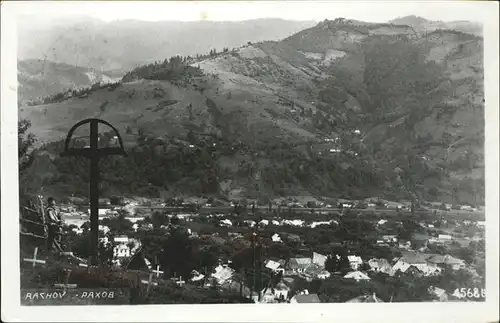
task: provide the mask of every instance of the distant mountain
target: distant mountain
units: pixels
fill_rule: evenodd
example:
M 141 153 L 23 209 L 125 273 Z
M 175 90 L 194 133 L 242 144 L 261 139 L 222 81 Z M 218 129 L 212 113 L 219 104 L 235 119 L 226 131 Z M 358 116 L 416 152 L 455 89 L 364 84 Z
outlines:
M 119 70 L 125 72 L 137 66 L 176 55 L 186 56 L 209 52 L 212 49 L 221 50 L 225 47 L 232 49 L 250 42 L 257 42 L 267 40 L 279 40 L 303 29 L 314 25 L 313 21 L 290 21 L 278 19 L 261 19 L 236 22 L 217 22 L 207 21 L 189 22 L 167 21 L 151 22 L 131 20 L 114 21 L 107 23 L 94 18 L 82 17 L 66 17 L 66 19 L 50 20 L 27 16 L 18 20 L 18 59 L 46 59 L 59 63 L 92 68 L 98 70 Z
M 120 86 L 97 89 L 63 101 L 20 109 L 20 115 L 33 121 L 32 131 L 44 142 L 53 142 L 62 138 L 73 124 L 85 117 L 100 117 L 114 124 L 124 136 L 132 157 L 103 166 L 113 189 L 124 192 L 141 188 L 155 196 L 162 190 L 231 196 L 309 195 L 358 198 L 380 195 L 403 200 L 417 195 L 424 199 L 476 203 L 484 202 L 484 131 L 483 38 L 454 30 L 440 30 L 416 33 L 412 26 L 390 23 L 368 23 L 338 18 L 334 21 L 326 20 L 282 40 L 247 44 L 237 49 L 211 53 L 201 57 L 178 57 L 139 67 L 126 73 Z M 41 182 L 45 187 L 67 185 L 74 173 L 87 173 L 55 157 L 36 162 L 31 179 L 35 183 L 36 172 L 45 174 Z M 71 185 L 86 190 L 83 176 Z M 55 153 L 61 146 L 55 144 L 44 148 Z
M 434 31 L 440 29 L 454 30 L 479 36 L 483 35 L 482 24 L 468 21 L 453 21 L 449 22 L 437 21 L 431 21 L 423 18 L 412 15 L 411 16 L 401 17 L 390 21 L 390 23 L 400 25 L 407 25 L 413 28 L 417 31 L 422 32 L 426 32 Z
M 43 98 L 53 94 L 73 89 L 88 87 L 95 83 L 99 82 L 106 83 L 120 80 L 122 75 L 117 75 L 111 72 L 101 72 L 90 68 L 73 66 L 61 63 L 56 63 L 46 60 L 32 59 L 30 60 L 23 60 L 18 62 L 18 100 L 21 105 L 30 101 Z

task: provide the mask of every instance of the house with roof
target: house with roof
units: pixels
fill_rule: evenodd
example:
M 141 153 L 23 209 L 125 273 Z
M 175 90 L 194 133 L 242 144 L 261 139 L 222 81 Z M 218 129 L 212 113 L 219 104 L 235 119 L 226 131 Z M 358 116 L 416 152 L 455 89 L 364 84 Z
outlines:
M 279 242 L 281 243 L 282 241 L 280 235 L 277 233 L 276 233 L 271 237 L 272 241 L 277 243 Z
M 130 239 L 128 236 L 123 235 L 114 237 L 114 241 L 115 245 L 113 249 L 113 257 L 117 260 L 129 257 L 134 254 L 140 249 L 141 245 L 140 241 L 136 239 Z
M 415 266 L 419 271 L 423 273 L 424 276 L 428 276 L 438 274 L 441 272 L 441 268 L 434 264 L 428 262 L 429 255 L 427 254 L 417 252 L 413 252 L 404 252 L 402 257 L 396 259 L 393 269 L 394 273 L 398 271 L 398 270 L 404 273 L 411 267 L 409 266 Z
M 347 257 L 350 264 L 350 266 L 353 270 L 357 270 L 360 267 L 363 262 L 361 258 L 361 257 L 353 255 L 348 255 Z
M 291 298 L 290 303 L 294 304 L 295 303 L 321 303 L 321 302 L 317 294 L 298 294 L 300 295 L 295 295 L 295 296 Z
M 390 276 L 393 276 L 397 274 L 402 274 L 410 276 L 420 277 L 424 275 L 424 273 L 418 268 L 414 265 L 404 264 L 399 268 L 393 268 L 393 274 Z
M 196 270 L 192 270 L 191 272 L 191 276 L 189 280 L 192 282 L 199 282 L 204 280 L 205 276 L 206 275 L 202 274 Z
M 266 262 L 265 267 L 271 270 L 275 273 L 280 273 L 284 274 L 285 270 L 280 262 L 270 260 Z
M 284 220 L 283 223 L 287 225 L 299 227 L 302 227 L 306 221 L 298 219 L 293 219 L 295 220 Z
M 333 223 L 332 221 L 313 221 L 309 226 L 312 228 L 314 228 L 318 226 L 329 225 Z
M 452 236 L 447 234 L 439 234 L 438 236 L 438 240 L 442 242 L 451 242 L 452 238 Z
M 274 288 L 273 290 L 275 298 L 276 299 L 280 301 L 284 301 L 288 299 L 291 289 L 284 281 L 280 281 Z
M 234 270 L 225 264 L 224 265 L 220 265 L 218 266 L 214 269 L 214 273 L 212 273 L 211 277 L 213 277 L 219 285 L 221 285 L 231 280 L 232 277 L 234 273 Z
M 113 257 L 118 259 L 122 258 L 126 258 L 130 257 L 131 253 L 130 247 L 125 244 L 119 244 L 113 248 Z
M 270 288 L 265 288 L 261 290 L 260 297 L 260 303 L 276 303 L 277 301 L 272 289 Z
M 304 271 L 302 272 L 302 276 L 306 278 L 307 281 L 311 281 L 314 279 L 324 279 L 329 278 L 331 274 L 322 267 L 316 264 L 312 263 L 310 265 L 306 267 Z
M 383 241 L 387 243 L 396 243 L 398 241 L 397 236 L 398 235 L 383 235 L 382 238 Z
M 364 273 L 360 271 L 353 271 L 348 273 L 342 278 L 349 279 L 353 279 L 357 281 L 364 280 L 370 280 L 370 277 Z
M 368 261 L 368 264 L 373 272 L 380 272 L 389 274 L 391 272 L 392 266 L 389 262 L 389 261 L 383 258 L 378 259 L 374 258 L 373 258 Z
M 327 258 L 327 256 L 314 252 L 313 251 L 312 263 L 313 263 L 323 268 L 325 267 L 325 263 Z
M 437 266 L 442 267 L 449 266 L 454 270 L 464 269 L 466 266 L 466 262 L 458 258 L 456 258 L 450 255 L 433 255 L 427 259 L 428 262 Z
M 312 259 L 310 258 L 290 258 L 288 262 L 285 267 L 285 274 L 288 275 L 298 275 L 303 273 L 308 266 L 312 264 Z
M 228 219 L 222 219 L 224 220 L 220 220 L 219 225 L 223 227 L 231 227 L 232 225 L 232 221 Z
M 449 300 L 449 294 L 443 289 L 437 287 L 431 286 L 428 290 L 429 294 L 433 296 L 435 298 L 434 301 L 443 302 L 445 302 Z
M 347 303 L 383 303 L 384 301 L 377 297 L 375 293 L 374 293 L 370 295 L 361 295 L 349 300 L 345 302 Z

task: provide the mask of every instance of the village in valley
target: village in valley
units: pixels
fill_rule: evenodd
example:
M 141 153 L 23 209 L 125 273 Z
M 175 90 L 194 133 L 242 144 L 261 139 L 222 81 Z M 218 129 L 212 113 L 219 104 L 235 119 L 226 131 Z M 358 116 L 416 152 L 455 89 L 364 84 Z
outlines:
M 166 285 L 181 292 L 195 290 L 203 296 L 204 291 L 221 291 L 247 302 L 264 303 L 373 302 L 427 301 L 478 301 L 484 298 L 484 219 L 471 206 L 429 205 L 424 211 L 411 212 L 408 204 L 390 202 L 375 198 L 359 201 L 314 200 L 300 204 L 297 198 L 275 200 L 266 205 L 257 205 L 255 201 L 219 201 L 212 198 L 158 199 L 112 197 L 100 199 L 99 220 L 100 264 L 118 271 L 133 271 L 143 273 L 141 283 L 148 286 L 148 293 L 162 293 L 158 286 Z M 64 224 L 63 245 L 68 254 L 77 255 L 82 263 L 75 266 L 87 267 L 84 258 L 88 256 L 89 212 L 88 206 L 77 204 L 85 199 L 71 197 L 58 207 Z

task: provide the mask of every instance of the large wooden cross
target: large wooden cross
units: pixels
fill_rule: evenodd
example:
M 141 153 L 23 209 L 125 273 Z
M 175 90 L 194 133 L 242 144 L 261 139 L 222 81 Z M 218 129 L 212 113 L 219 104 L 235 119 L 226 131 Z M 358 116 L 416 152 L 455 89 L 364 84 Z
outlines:
M 64 151 L 60 156 L 82 156 L 90 159 L 90 183 L 89 188 L 90 206 L 91 238 L 90 242 L 91 260 L 91 264 L 97 265 L 98 257 L 98 230 L 99 188 L 99 162 L 100 158 L 112 155 L 119 155 L 126 156 L 124 149 L 123 142 L 116 128 L 109 123 L 103 120 L 92 118 L 80 121 L 71 128 L 66 139 L 65 144 Z M 74 130 L 87 123 L 90 124 L 90 145 L 83 148 L 78 148 L 70 147 L 70 144 Z M 99 123 L 107 126 L 113 130 L 119 142 L 119 147 L 111 147 L 99 148 L 99 138 L 98 127 Z

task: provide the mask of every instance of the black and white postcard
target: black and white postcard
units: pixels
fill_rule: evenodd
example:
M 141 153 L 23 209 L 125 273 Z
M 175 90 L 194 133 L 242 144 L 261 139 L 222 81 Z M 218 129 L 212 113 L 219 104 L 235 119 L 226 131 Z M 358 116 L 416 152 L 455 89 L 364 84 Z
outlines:
M 283 322 L 498 322 L 498 215 L 498 2 L 476 2 L 204 1 L 22 2 L 2 2 L 1 186 L 2 190 L 2 321 L 124 321 Z

